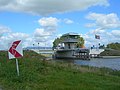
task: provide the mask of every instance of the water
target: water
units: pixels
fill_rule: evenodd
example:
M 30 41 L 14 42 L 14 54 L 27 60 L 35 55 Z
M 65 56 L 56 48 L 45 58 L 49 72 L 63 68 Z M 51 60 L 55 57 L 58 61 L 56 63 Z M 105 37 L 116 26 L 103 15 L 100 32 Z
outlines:
M 120 58 L 104 59 L 102 58 L 94 58 L 90 60 L 69 60 L 71 61 L 67 60 L 63 60 L 66 61 L 71 62 L 78 65 L 85 65 L 97 67 L 104 67 L 109 68 L 115 70 L 120 70 Z
M 110 68 L 116 70 L 120 70 L 120 58 L 108 59 L 104 59 L 100 58 L 102 59 L 98 58 L 99 59 L 95 58 L 97 59 L 91 59 L 90 61 L 80 60 L 74 60 L 74 64 L 85 65 L 99 67 L 105 67 Z

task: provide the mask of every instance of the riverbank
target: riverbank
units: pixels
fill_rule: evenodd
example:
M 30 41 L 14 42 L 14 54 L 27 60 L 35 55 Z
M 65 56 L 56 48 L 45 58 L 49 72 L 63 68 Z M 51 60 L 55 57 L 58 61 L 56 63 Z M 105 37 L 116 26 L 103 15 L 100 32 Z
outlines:
M 107 59 L 119 58 L 120 58 L 120 56 L 102 56 L 102 58 Z
M 4 90 L 119 90 L 120 88 L 120 71 L 115 71 L 110 69 L 104 68 L 100 68 L 85 66 L 77 65 L 70 63 L 57 62 L 53 60 L 49 61 L 44 60 L 45 57 L 42 56 L 30 51 L 25 51 L 24 53 L 24 57 L 19 59 L 20 76 L 18 77 L 16 73 L 16 71 L 15 60 L 8 60 L 7 56 L 7 52 L 0 52 L 0 84 L 3 89 Z
M 106 50 L 101 53 L 100 52 L 100 56 L 120 56 L 120 50 Z

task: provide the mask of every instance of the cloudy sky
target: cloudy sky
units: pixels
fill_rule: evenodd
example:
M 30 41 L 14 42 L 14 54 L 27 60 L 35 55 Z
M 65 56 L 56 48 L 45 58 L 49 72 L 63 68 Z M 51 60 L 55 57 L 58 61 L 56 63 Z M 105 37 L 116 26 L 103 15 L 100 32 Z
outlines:
M 37 47 L 39 41 L 41 47 L 42 46 L 52 46 L 52 44 L 53 40 L 63 34 L 70 32 L 74 32 L 80 34 L 85 39 L 85 43 L 86 47 L 88 47 L 94 45 L 98 43 L 105 44 L 113 42 L 120 42 L 120 21 L 119 0 L 0 0 L 0 49 L 7 49 L 9 43 L 14 40 L 23 40 L 23 47 L 32 46 L 33 46 L 34 43 Z M 100 40 L 97 40 L 94 38 L 95 34 L 101 35 L 100 36 Z

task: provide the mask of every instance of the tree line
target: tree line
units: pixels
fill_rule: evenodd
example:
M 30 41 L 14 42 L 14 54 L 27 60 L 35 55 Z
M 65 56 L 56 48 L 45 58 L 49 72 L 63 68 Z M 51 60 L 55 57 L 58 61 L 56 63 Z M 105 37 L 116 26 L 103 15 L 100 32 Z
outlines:
M 115 49 L 116 50 L 120 50 L 120 43 L 116 42 L 117 43 L 111 43 L 107 45 L 107 48 Z

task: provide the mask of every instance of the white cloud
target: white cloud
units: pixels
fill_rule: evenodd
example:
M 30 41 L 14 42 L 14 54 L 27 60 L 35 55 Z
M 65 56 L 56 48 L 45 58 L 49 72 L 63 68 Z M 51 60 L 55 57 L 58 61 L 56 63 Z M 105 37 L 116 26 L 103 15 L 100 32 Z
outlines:
M 89 23 L 85 25 L 88 26 L 92 28 L 97 28 L 95 29 L 94 29 L 88 32 L 87 35 L 90 37 L 88 38 L 85 37 L 86 42 L 88 42 L 85 44 L 89 44 L 88 43 L 92 45 L 93 44 L 101 42 L 101 43 L 106 44 L 114 42 L 119 42 L 120 44 L 120 38 L 119 40 L 120 36 L 120 29 L 119 31 L 120 25 L 120 20 L 118 16 L 116 16 L 118 15 L 114 13 L 108 14 L 101 14 L 95 13 L 91 13 L 87 16 L 87 20 L 88 19 L 93 21 L 93 23 Z M 96 40 L 94 36 L 95 36 L 95 34 L 101 35 L 100 36 L 100 40 Z M 119 30 L 114 30 L 117 29 Z
M 0 38 L 3 34 L 8 33 L 12 31 L 7 27 L 3 26 L 0 26 Z
M 44 31 L 44 29 L 37 28 L 34 33 L 34 38 L 36 42 L 46 42 L 44 41 L 48 40 L 51 35 L 49 32 Z
M 17 39 L 26 40 L 24 39 L 29 37 L 29 35 L 28 34 L 22 33 L 10 33 L 6 36 L 8 39 L 9 40 L 15 40 Z
M 71 24 L 75 22 L 69 19 L 65 19 L 63 21 L 67 24 Z
M 52 17 L 44 17 L 39 20 L 38 21 L 40 25 L 41 27 L 42 25 L 42 29 L 43 27 L 45 34 L 46 32 L 49 33 L 54 34 L 52 33 L 56 32 L 59 20 L 59 19 Z
M 53 33 L 54 35 L 57 30 L 58 23 L 60 20 L 56 18 L 52 17 L 44 17 L 39 20 L 38 21 L 39 25 L 40 23 L 41 28 L 37 28 L 34 32 L 34 39 L 35 41 L 40 43 L 40 45 L 44 45 L 46 43 L 51 42 L 49 41 L 53 40 Z M 49 43 L 49 44 L 53 44 L 51 43 L 53 42 Z
M 34 35 L 31 35 L 23 33 L 18 33 L 20 32 L 15 33 L 11 31 L 10 30 L 10 29 L 4 26 L 5 27 L 1 26 L 0 27 L 0 43 L 1 41 L 0 45 L 0 49 L 7 49 L 8 47 L 8 43 L 15 40 L 22 40 L 23 42 L 23 47 L 32 46 L 34 45 L 32 44 L 38 45 L 38 41 L 39 42 L 39 46 L 45 46 L 46 44 L 50 46 L 52 46 L 52 41 L 54 40 L 54 36 L 51 36 L 54 34 L 55 35 L 56 30 L 57 32 L 57 28 L 59 20 L 57 18 L 49 17 L 44 18 L 46 17 L 42 18 L 37 22 L 39 23 L 41 27 L 40 28 L 36 28 L 36 29 L 33 34 Z
M 44 29 L 38 28 L 37 28 L 34 33 L 35 36 L 38 37 L 50 36 L 50 33 L 49 32 L 45 32 Z
M 19 12 L 23 12 L 35 14 L 41 15 L 45 15 L 53 13 L 61 13 L 74 11 L 78 11 L 86 9 L 90 7 L 98 5 L 103 6 L 109 6 L 108 0 L 83 0 L 85 1 L 81 0 L 0 0 L 0 10 L 12 11 Z
M 24 42 L 24 47 L 33 46 L 34 43 L 35 45 L 35 42 L 32 36 L 30 34 L 29 37 L 26 38 Z
M 93 27 L 97 24 L 94 23 L 88 23 L 84 26 L 88 28 Z
M 82 35 L 85 40 L 85 45 L 88 47 L 90 47 L 94 45 L 98 45 L 98 43 L 101 43 L 102 46 L 102 44 L 107 45 L 108 43 L 112 43 L 119 42 L 120 44 L 120 30 L 113 30 L 109 32 L 105 30 L 91 30 L 92 31 L 90 31 L 86 34 Z M 95 35 L 96 34 L 100 35 L 100 39 L 95 39 Z M 96 31 L 96 33 L 94 32 L 95 31 Z
M 105 30 L 101 28 L 98 28 L 94 30 L 90 30 L 87 34 L 93 34 L 91 35 L 100 34 L 105 34 L 107 32 Z
M 3 36 L 1 36 L 0 41 L 1 43 L 0 43 L 0 49 L 8 49 L 8 45 L 11 42 L 15 40 L 22 40 L 23 41 L 23 44 L 24 44 L 24 42 L 26 42 L 26 40 L 29 36 L 28 34 L 25 34 L 25 33 L 13 33 L 12 31 L 11 33 L 6 33 L 6 35 Z M 24 45 L 23 46 L 24 46 Z
M 118 15 L 114 13 L 108 14 L 99 14 L 95 13 L 91 13 L 87 16 L 87 20 L 88 19 L 95 21 L 95 23 L 91 23 L 87 24 L 87 26 L 91 26 L 92 27 L 93 26 L 101 28 L 109 29 L 110 28 L 116 28 L 120 27 L 120 20 L 118 16 L 116 16 Z
M 42 18 L 38 21 L 41 26 L 45 27 L 52 26 L 50 27 L 54 26 L 53 27 L 57 26 L 57 24 L 59 20 L 56 18 L 51 17 L 47 18 L 44 17 Z
M 24 33 L 16 33 L 12 32 L 9 28 L 4 26 L 0 26 L 0 49 L 4 50 L 2 49 L 8 49 L 8 45 L 11 41 L 18 40 L 23 40 L 21 41 L 26 42 L 26 39 L 29 38 L 29 35 Z M 24 43 L 23 47 L 25 45 Z
M 112 35 L 120 39 L 120 30 L 112 30 L 111 33 Z

